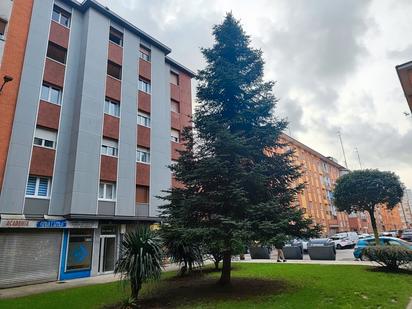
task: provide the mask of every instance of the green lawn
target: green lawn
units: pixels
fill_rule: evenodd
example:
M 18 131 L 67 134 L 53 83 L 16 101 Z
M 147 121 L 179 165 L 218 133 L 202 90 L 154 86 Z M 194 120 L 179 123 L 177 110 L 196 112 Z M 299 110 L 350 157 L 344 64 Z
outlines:
M 171 308 L 175 307 L 184 308 L 339 308 L 405 308 L 412 294 L 412 275 L 407 273 L 397 274 L 374 271 L 370 267 L 356 266 L 293 264 L 244 264 L 236 263 L 233 272 L 234 284 L 233 288 L 217 289 L 214 283 L 219 274 L 215 273 L 205 272 L 203 276 L 198 276 L 191 278 L 174 278 L 174 272 L 166 273 L 160 283 L 145 285 L 142 295 L 145 300 L 143 308 Z M 122 289 L 118 283 L 110 283 L 40 294 L 16 299 L 0 300 L 0 308 L 98 308 L 103 306 L 117 303 L 126 298 L 127 292 Z

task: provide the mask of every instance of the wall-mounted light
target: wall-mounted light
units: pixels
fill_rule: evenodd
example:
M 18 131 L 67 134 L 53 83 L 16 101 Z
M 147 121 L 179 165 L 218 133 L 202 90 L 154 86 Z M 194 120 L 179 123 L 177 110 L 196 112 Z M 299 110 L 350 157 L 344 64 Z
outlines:
M 4 87 L 6 83 L 11 82 L 13 79 L 13 77 L 8 75 L 5 75 L 3 78 L 3 82 L 0 88 L 0 93 L 2 92 L 3 88 Z

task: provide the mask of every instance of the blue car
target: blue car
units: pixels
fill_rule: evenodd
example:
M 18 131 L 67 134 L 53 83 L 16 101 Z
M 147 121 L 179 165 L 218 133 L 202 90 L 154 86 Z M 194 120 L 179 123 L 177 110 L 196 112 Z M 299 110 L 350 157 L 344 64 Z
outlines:
M 365 247 L 375 245 L 375 238 L 371 237 L 363 239 L 362 239 L 358 241 L 354 249 L 354 253 L 353 253 L 355 258 L 358 259 L 364 260 L 363 257 L 363 251 Z M 412 250 L 412 243 L 407 242 L 398 238 L 382 236 L 383 237 L 379 237 L 379 238 L 381 245 L 401 246 Z

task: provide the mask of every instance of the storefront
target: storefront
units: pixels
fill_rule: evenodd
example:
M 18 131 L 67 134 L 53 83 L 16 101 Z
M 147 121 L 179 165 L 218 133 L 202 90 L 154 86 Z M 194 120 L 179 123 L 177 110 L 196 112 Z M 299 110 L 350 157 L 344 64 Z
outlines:
M 91 276 L 94 241 L 93 240 L 98 226 L 98 221 L 40 220 L 12 219 L 5 219 L 0 219 L 0 288 L 36 283 L 77 278 Z

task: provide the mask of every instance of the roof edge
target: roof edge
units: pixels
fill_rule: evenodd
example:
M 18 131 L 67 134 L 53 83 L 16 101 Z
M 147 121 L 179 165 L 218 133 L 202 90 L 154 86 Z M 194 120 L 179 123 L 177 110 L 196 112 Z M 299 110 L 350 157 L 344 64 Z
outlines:
M 179 63 L 171 58 L 167 56 L 165 58 L 166 63 L 168 63 L 173 66 L 184 72 L 190 76 L 192 78 L 196 76 L 196 73 L 195 73 L 191 70 Z
M 61 1 L 78 9 L 83 12 L 90 8 L 94 8 L 95 9 L 112 20 L 125 28 L 141 37 L 148 42 L 161 50 L 167 55 L 172 51 L 171 48 L 162 43 L 153 37 L 131 23 L 125 19 L 121 17 L 112 11 L 107 7 L 104 6 L 95 0 L 85 0 L 81 3 L 74 0 L 61 0 Z
M 323 160 L 336 167 L 340 170 L 345 170 L 349 171 L 349 169 L 332 160 L 325 156 L 308 146 L 290 136 L 285 133 L 283 133 L 282 132 L 281 137 L 283 137 L 287 140 L 292 143 L 294 143 L 301 147 L 302 147 L 307 150 L 319 157 Z

